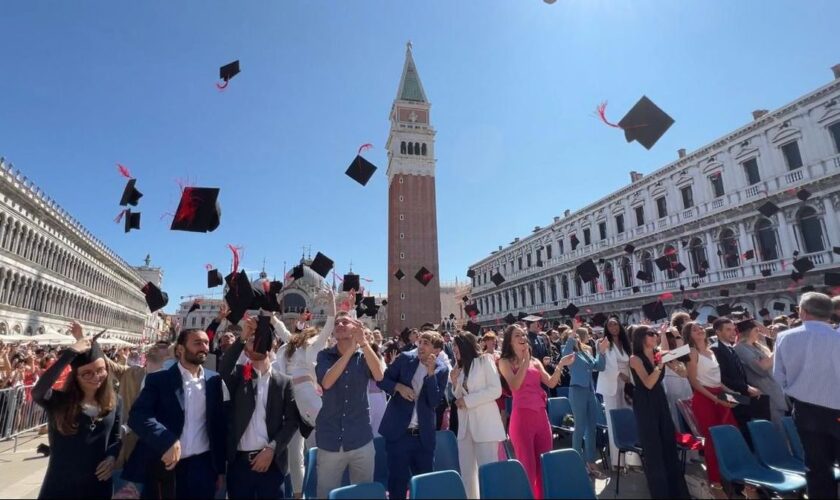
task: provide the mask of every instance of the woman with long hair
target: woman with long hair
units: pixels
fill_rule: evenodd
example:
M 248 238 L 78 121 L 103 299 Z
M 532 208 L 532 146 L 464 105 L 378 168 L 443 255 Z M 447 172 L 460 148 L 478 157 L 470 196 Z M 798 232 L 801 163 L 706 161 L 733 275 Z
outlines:
M 635 326 L 633 331 L 632 352 L 629 363 L 635 384 L 633 403 L 641 447 L 644 451 L 644 470 L 651 498 L 690 498 L 688 490 L 678 457 L 675 435 L 675 428 L 670 416 L 667 400 L 663 386 L 663 366 L 656 350 L 659 334 L 645 325 Z
M 748 384 L 760 390 L 762 394 L 768 394 L 770 401 L 770 413 L 772 422 L 783 432 L 782 420 L 789 408 L 786 397 L 781 387 L 773 376 L 774 352 L 770 350 L 766 343 L 769 339 L 766 327 L 753 320 L 747 320 L 738 323 L 739 337 L 739 343 L 735 347 L 735 351 L 744 366 Z
M 499 443 L 505 439 L 505 433 L 500 414 L 495 403 L 501 394 L 501 383 L 493 355 L 489 353 L 481 353 L 476 337 L 470 332 L 460 332 L 454 337 L 453 350 L 457 365 L 449 372 L 459 421 L 457 438 L 460 469 L 468 498 L 479 498 L 478 477 L 478 468 L 482 465 L 497 461 Z
M 596 428 L 599 409 L 599 403 L 595 395 L 595 385 L 593 381 L 593 372 L 605 370 L 605 354 L 610 344 L 606 337 L 599 342 L 595 353 L 589 344 L 590 336 L 590 330 L 584 327 L 578 327 L 572 332 L 563 348 L 563 355 L 573 355 L 574 357 L 569 369 L 571 376 L 569 390 L 569 398 L 575 423 L 572 438 L 573 448 L 584 458 L 589 474 L 596 479 L 605 479 L 603 473 L 598 470 L 595 463 L 596 457 Z M 588 446 L 583 447 L 584 437 Z
M 546 410 L 547 396 L 540 384 L 553 388 L 558 384 L 563 366 L 567 366 L 574 361 L 574 354 L 562 357 L 551 376 L 547 373 L 540 360 L 531 357 L 531 349 L 527 333 L 520 324 L 513 324 L 506 328 L 503 341 L 499 370 L 510 388 L 513 395 L 512 409 L 508 431 L 516 456 L 523 466 L 528 476 L 535 499 L 542 499 L 542 484 L 540 458 L 543 453 L 550 451 L 553 443 L 551 429 Z
M 687 377 L 687 371 L 686 364 L 689 359 L 688 355 L 674 360 L 666 363 L 664 368 L 665 376 L 663 384 L 668 401 L 672 420 L 676 428 L 680 429 L 680 416 L 677 401 L 692 398 L 692 389 Z M 682 336 L 681 332 L 684 325 L 691 320 L 688 313 L 682 311 L 672 314 L 670 328 L 664 328 L 660 330 L 661 345 L 663 349 L 673 350 L 685 344 L 685 340 Z
M 630 341 L 625 329 L 616 316 L 609 316 L 605 326 L 605 337 L 609 343 L 609 347 L 603 356 L 604 362 L 604 370 L 599 374 L 597 382 L 596 393 L 602 395 L 607 419 L 608 435 L 613 435 L 613 428 L 610 416 L 610 410 L 630 407 L 625 397 L 625 385 L 632 383 L 629 365 L 629 359 L 632 354 Z M 619 452 L 610 438 L 609 442 L 611 467 L 614 469 L 619 467 Z M 627 456 L 628 465 L 641 465 L 638 457 L 633 455 L 634 463 L 630 464 Z
M 713 492 L 722 493 L 721 479 L 714 447 L 709 431 L 711 427 L 724 424 L 738 426 L 731 411 L 735 404 L 723 399 L 726 388 L 721 381 L 720 367 L 713 352 L 710 348 L 705 330 L 698 323 L 688 322 L 683 326 L 682 335 L 691 349 L 687 366 L 688 378 L 693 390 L 692 407 L 700 432 L 704 438 L 704 456 L 710 486 Z
M 113 386 L 112 380 L 102 351 L 96 341 L 82 338 L 81 326 L 74 322 L 70 327 L 77 341 L 62 353 L 57 362 L 48 368 L 32 390 L 35 402 L 45 409 L 48 415 L 48 437 L 51 450 L 46 474 L 38 498 L 72 498 L 77 497 L 110 499 L 112 495 L 112 476 L 115 461 L 121 447 L 120 431 L 121 415 L 121 405 Z M 63 391 L 53 390 L 52 386 L 63 370 L 69 364 L 71 371 Z

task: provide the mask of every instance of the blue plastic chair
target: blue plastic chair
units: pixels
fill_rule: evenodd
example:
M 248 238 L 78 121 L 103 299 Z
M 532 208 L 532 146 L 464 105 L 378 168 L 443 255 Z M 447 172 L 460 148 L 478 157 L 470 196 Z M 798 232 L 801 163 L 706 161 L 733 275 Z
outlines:
M 381 436 L 376 436 L 373 441 L 375 450 L 374 475 L 374 481 L 384 485 L 388 485 L 389 472 L 385 439 Z
M 563 397 L 568 398 L 569 396 L 569 386 L 557 386 L 555 389 L 556 397 Z
M 709 431 L 713 441 L 722 479 L 730 483 L 749 485 L 772 493 L 783 494 L 798 492 L 806 487 L 806 480 L 798 475 L 780 471 L 763 466 L 750 451 L 743 437 L 737 427 L 730 425 L 712 426 Z
M 556 450 L 542 454 L 541 459 L 543 490 L 543 498 L 558 499 L 597 499 L 593 486 L 589 479 L 583 460 L 579 453 L 573 449 Z
M 785 415 L 782 420 L 783 427 L 789 443 L 791 451 L 793 456 L 804 463 L 804 448 L 793 418 Z M 836 481 L 840 481 L 840 467 L 834 467 L 834 477 Z
M 329 500 L 352 500 L 361 499 L 386 500 L 386 489 L 380 482 L 372 482 L 370 483 L 362 483 L 354 485 L 345 486 L 340 488 L 334 489 L 329 493 Z
M 747 424 L 757 459 L 764 465 L 780 471 L 787 472 L 804 476 L 806 471 L 805 465 L 803 461 L 793 456 L 778 429 L 770 422 L 766 420 L 751 420 Z
M 410 498 L 414 500 L 435 499 L 445 499 L 466 500 L 467 497 L 461 477 L 457 472 L 450 470 L 417 475 L 411 478 L 410 483 Z
M 561 431 L 567 433 L 573 432 L 573 428 L 563 425 L 563 419 L 568 415 L 572 414 L 571 403 L 567 397 L 555 397 L 548 399 L 548 406 L 547 411 L 550 424 L 555 431 Z
M 483 499 L 508 499 L 513 498 L 530 500 L 534 498 L 527 475 L 521 463 L 515 459 L 485 464 L 478 467 L 480 496 Z
M 452 432 L 447 430 L 436 431 L 436 443 L 435 447 L 433 471 L 437 471 L 454 470 L 460 474 L 459 458 L 456 435 Z
M 305 471 L 303 485 L 303 494 L 304 498 L 317 498 L 317 487 L 318 483 L 317 468 L 317 447 L 311 447 L 304 456 L 305 460 Z M 345 469 L 342 475 L 342 486 L 346 486 L 350 484 L 349 477 L 349 470 Z
M 639 443 L 638 430 L 635 416 L 632 409 L 628 408 L 610 409 L 610 418 L 612 422 L 613 435 L 611 438 L 619 453 L 618 462 L 619 466 L 616 473 L 616 496 L 619 493 L 622 459 L 627 452 L 636 452 L 643 460 L 643 451 Z

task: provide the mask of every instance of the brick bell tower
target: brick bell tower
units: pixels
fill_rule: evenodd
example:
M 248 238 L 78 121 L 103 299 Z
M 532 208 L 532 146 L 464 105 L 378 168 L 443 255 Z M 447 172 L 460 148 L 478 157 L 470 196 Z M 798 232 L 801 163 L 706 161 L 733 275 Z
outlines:
M 430 124 L 429 115 L 430 108 L 413 59 L 411 42 L 407 44 L 404 66 L 396 97 L 390 112 L 391 129 L 386 147 L 388 151 L 389 211 L 388 228 L 388 312 L 387 335 L 396 335 L 405 328 L 416 328 L 427 322 L 437 323 L 441 321 L 441 313 L 436 208 L 434 142 L 435 131 Z M 425 287 L 414 276 L 424 268 L 433 276 Z

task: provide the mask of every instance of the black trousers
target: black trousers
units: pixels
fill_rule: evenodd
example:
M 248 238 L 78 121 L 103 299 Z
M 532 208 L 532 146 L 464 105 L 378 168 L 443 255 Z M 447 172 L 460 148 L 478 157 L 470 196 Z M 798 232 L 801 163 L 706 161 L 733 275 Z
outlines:
M 227 488 L 228 497 L 232 500 L 269 498 L 273 499 L 284 498 L 283 491 L 284 474 L 278 469 L 276 464 L 273 460 L 267 472 L 259 473 L 252 470 L 248 458 L 243 454 L 237 453 L 235 460 L 228 465 Z
M 838 486 L 834 479 L 833 472 L 834 464 L 840 462 L 840 411 L 794 400 L 793 416 L 804 448 L 805 456 L 807 490 L 809 498 L 831 499 L 838 499 Z

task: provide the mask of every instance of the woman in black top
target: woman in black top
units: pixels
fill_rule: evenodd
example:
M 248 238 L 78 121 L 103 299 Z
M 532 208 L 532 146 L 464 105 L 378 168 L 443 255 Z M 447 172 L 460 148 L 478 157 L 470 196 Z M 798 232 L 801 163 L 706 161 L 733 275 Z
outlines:
M 73 323 L 71 327 L 77 342 L 65 350 L 59 358 L 40 378 L 33 389 L 33 399 L 48 412 L 48 434 L 51 451 L 47 471 L 38 498 L 68 498 L 77 497 L 110 499 L 112 495 L 112 474 L 115 460 L 121 447 L 120 432 L 120 401 L 115 392 L 103 354 L 97 343 L 83 338 L 80 325 Z M 52 386 L 68 364 L 72 368 L 62 391 L 53 390 Z
M 637 423 L 640 443 L 644 453 L 644 468 L 650 494 L 652 498 L 690 498 L 688 490 L 678 457 L 675 438 L 675 430 L 670 414 L 666 395 L 662 383 L 664 374 L 661 360 L 657 359 L 654 350 L 659 339 L 659 334 L 644 324 L 633 329 L 632 344 L 633 353 L 629 362 L 635 386 L 633 401 L 633 408 Z

